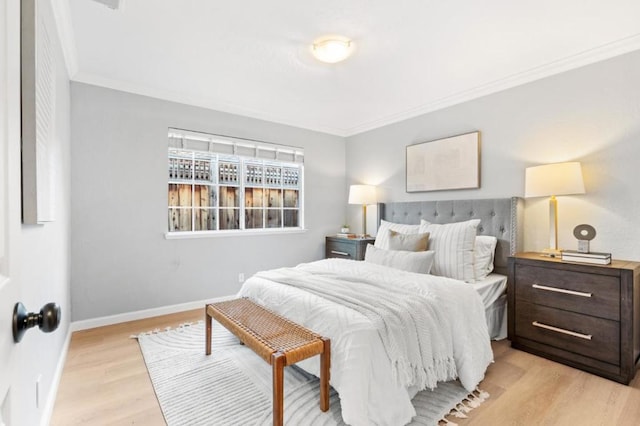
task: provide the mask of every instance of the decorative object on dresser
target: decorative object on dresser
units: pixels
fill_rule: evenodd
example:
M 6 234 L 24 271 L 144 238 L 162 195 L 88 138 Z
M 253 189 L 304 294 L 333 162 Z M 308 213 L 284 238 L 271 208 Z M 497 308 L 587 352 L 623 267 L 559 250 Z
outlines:
M 357 260 L 364 260 L 367 244 L 374 244 L 376 238 L 347 238 L 335 236 L 326 236 L 325 258 L 339 258 Z
M 549 203 L 549 225 L 550 235 L 549 239 L 550 247 L 543 251 L 551 257 L 559 257 L 561 251 L 558 247 L 558 226 L 557 203 L 556 196 L 563 195 L 584 194 L 585 192 L 581 166 L 579 162 L 566 162 L 562 163 L 549 164 L 527 168 L 525 174 L 525 198 L 550 196 Z
M 574 262 L 590 263 L 595 264 L 607 265 L 611 263 L 611 253 L 588 252 L 586 253 L 578 251 L 568 250 L 563 250 L 561 257 L 563 261 Z
M 520 253 L 509 258 L 508 311 L 508 335 L 513 347 L 626 384 L 634 378 L 640 357 L 640 262 L 613 260 L 610 265 L 592 265 L 567 263 L 560 260 L 543 257 L 538 253 Z
M 374 204 L 377 202 L 376 186 L 368 185 L 351 185 L 349 193 L 348 202 L 350 204 L 357 204 L 362 205 L 363 215 L 362 213 L 363 231 L 361 235 L 364 239 L 368 236 L 366 230 L 367 212 L 367 205 Z
M 343 233 L 341 232 L 336 234 L 336 236 L 340 238 L 357 238 L 357 235 L 353 233 Z
M 577 240 L 578 238 L 578 247 L 577 251 L 583 253 L 589 253 L 590 249 L 590 241 L 594 239 L 596 235 L 596 231 L 594 227 L 590 225 L 586 224 L 580 224 L 575 227 L 573 233 Z

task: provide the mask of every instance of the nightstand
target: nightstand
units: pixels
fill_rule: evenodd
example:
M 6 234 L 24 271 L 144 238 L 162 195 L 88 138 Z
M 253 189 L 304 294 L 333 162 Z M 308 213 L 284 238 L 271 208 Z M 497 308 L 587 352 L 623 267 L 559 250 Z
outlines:
M 509 258 L 508 305 L 508 335 L 513 347 L 626 384 L 634 378 L 640 354 L 640 262 L 613 260 L 610 265 L 600 265 L 571 263 L 542 256 L 538 253 L 521 253 Z
M 332 236 L 327 236 L 326 241 L 325 258 L 339 258 L 357 260 L 364 260 L 367 244 L 374 244 L 376 238 L 347 238 Z

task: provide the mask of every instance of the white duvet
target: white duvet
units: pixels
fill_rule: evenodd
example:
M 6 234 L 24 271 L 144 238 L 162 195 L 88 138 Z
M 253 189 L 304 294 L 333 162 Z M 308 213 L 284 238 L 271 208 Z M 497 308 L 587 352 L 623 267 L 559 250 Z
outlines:
M 395 375 L 380 334 L 372 321 L 357 311 L 301 289 L 269 280 L 258 274 L 245 282 L 238 296 L 250 298 L 330 339 L 332 348 L 331 365 L 331 384 L 340 394 L 343 420 L 349 425 L 405 425 L 416 414 L 410 399 L 419 389 L 409 388 Z M 449 357 L 454 358 L 455 373 L 464 387 L 470 391 L 478 385 L 493 357 L 488 334 L 483 303 L 473 287 L 460 281 L 430 275 L 410 273 L 369 263 L 337 259 L 327 259 L 297 266 L 295 272 L 342 275 L 348 280 L 360 277 L 384 284 L 392 293 L 395 288 L 414 295 L 416 299 L 424 302 L 426 311 L 437 309 L 440 321 L 430 332 L 442 333 L 432 338 L 436 341 L 451 341 Z M 312 374 L 319 375 L 319 360 L 315 357 L 297 364 Z M 449 372 L 436 380 L 443 381 L 451 379 Z

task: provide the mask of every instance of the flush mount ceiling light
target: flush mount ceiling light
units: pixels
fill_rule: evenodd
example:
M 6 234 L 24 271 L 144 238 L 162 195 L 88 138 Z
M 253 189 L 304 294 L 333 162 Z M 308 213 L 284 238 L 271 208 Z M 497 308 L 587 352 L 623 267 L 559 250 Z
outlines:
M 320 61 L 328 63 L 336 63 L 344 60 L 351 55 L 355 47 L 353 41 L 345 37 L 333 35 L 331 36 L 324 36 L 317 39 L 312 44 L 311 49 L 313 56 Z

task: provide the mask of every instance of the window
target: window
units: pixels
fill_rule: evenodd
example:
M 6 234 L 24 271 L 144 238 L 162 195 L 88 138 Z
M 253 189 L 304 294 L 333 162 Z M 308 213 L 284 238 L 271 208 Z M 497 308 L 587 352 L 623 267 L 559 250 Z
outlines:
M 215 232 L 253 230 L 303 229 L 303 151 L 299 148 L 269 144 L 262 142 L 170 129 L 169 134 L 168 165 L 168 229 L 170 233 L 200 232 L 211 231 Z

